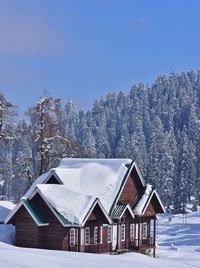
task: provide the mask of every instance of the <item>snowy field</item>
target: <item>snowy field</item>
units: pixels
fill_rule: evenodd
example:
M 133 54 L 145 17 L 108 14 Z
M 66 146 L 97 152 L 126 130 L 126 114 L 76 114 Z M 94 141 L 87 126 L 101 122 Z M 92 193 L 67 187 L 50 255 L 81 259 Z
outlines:
M 0 225 L 0 241 L 5 241 L 0 243 L 0 268 L 35 268 L 39 267 L 58 268 L 80 268 L 87 268 L 91 267 L 96 268 L 113 268 L 120 267 L 131 268 L 135 267 L 146 268 L 171 268 L 175 267 L 179 268 L 192 267 L 200 267 L 200 212 L 187 214 L 186 218 L 177 215 L 173 217 L 169 215 L 165 215 L 158 219 L 158 232 L 157 241 L 158 245 L 155 259 L 141 254 L 133 253 L 127 253 L 113 256 L 111 255 L 103 255 L 80 253 L 76 253 L 36 249 L 19 248 L 5 243 L 6 241 L 10 243 L 13 239 L 13 233 L 14 229 L 10 226 L 6 226 Z
M 157 252 L 157 257 L 163 262 L 163 266 L 166 263 L 171 263 L 176 267 L 200 267 L 200 212 L 195 212 L 191 213 L 188 213 L 185 218 L 181 215 L 175 215 L 173 216 L 165 215 L 158 219 L 158 230 L 157 241 L 158 245 Z

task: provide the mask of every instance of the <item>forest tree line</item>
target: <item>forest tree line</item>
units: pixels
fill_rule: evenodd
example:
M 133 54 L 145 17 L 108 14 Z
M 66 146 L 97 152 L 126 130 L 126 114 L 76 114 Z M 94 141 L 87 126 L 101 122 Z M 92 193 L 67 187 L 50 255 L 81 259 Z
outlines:
M 95 101 L 91 109 L 87 111 L 76 110 L 73 100 L 63 104 L 63 101 L 47 96 L 39 99 L 37 103 L 27 111 L 25 120 L 16 121 L 16 109 L 14 105 L 6 100 L 4 95 L 0 93 L 0 195 L 2 199 L 18 201 L 33 181 L 41 174 L 58 164 L 61 157 L 116 158 L 131 158 L 137 161 L 146 181 L 154 185 L 161 195 L 162 200 L 167 207 L 173 207 L 174 212 L 184 211 L 187 202 L 193 200 L 194 207 L 200 204 L 200 82 L 200 71 L 185 72 L 159 76 L 151 86 L 140 84 L 134 85 L 127 94 L 122 91 L 118 92 L 110 92 L 105 96 Z

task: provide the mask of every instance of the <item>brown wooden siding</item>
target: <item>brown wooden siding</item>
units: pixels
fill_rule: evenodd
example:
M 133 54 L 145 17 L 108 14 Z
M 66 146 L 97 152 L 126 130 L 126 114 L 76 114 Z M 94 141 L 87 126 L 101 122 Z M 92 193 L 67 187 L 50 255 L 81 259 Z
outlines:
M 118 202 L 124 203 L 131 204 L 133 203 L 136 197 L 137 193 L 137 188 L 136 184 L 132 178 L 133 177 L 129 176 L 128 180 L 127 180 L 125 185 L 121 194 Z
M 32 218 L 30 216 L 26 209 L 22 206 L 18 211 L 15 216 L 16 236 L 16 244 L 17 246 L 28 247 L 36 248 L 39 247 L 39 241 L 38 228 L 36 224 Z
M 159 214 L 160 207 L 159 207 L 160 205 L 155 195 L 154 194 L 149 204 L 148 205 L 144 214 L 146 216 L 155 216 L 158 212 Z
M 88 219 L 88 221 L 98 221 L 99 225 L 101 223 L 108 223 L 108 221 L 101 209 L 99 205 L 97 204 L 91 213 Z
M 124 186 L 123 190 L 121 194 L 118 202 L 130 204 L 133 208 L 135 205 L 141 197 L 144 192 L 145 189 L 137 172 L 135 167 L 134 167 Z
M 60 223 L 51 210 L 47 205 L 45 202 L 38 193 L 31 199 L 31 201 L 37 208 L 40 213 L 44 218 L 47 222 L 56 224 L 60 225 Z

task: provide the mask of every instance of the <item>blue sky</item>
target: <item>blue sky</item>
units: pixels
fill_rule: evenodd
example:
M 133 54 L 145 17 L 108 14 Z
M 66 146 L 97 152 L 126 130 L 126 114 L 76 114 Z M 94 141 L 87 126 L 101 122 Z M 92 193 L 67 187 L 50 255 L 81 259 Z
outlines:
M 79 109 L 89 109 L 95 99 L 111 90 L 128 92 L 134 83 L 142 82 L 151 84 L 158 75 L 168 73 L 172 71 L 181 71 L 193 69 L 197 70 L 200 66 L 200 0 L 194 0 L 54 0 L 0 0 L 0 91 L 4 93 L 7 99 L 19 106 L 20 114 L 38 100 L 45 88 L 53 97 L 61 97 L 65 102 L 70 99 L 74 100 Z

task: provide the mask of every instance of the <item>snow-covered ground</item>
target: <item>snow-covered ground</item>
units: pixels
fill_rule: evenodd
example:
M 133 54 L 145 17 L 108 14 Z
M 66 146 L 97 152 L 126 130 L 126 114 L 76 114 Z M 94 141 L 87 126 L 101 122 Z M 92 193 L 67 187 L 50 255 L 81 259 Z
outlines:
M 96 268 L 113 268 L 122 267 L 130 268 L 134 267 L 147 268 L 177 268 L 200 267 L 200 212 L 187 214 L 186 218 L 177 215 L 173 217 L 169 215 L 165 215 L 158 219 L 158 233 L 157 240 L 158 246 L 155 259 L 141 254 L 133 253 L 127 253 L 119 255 L 104 255 L 68 252 L 47 250 L 35 249 L 20 248 L 0 242 L 0 267 L 5 268 L 35 268 L 44 266 L 50 268 L 62 268 L 66 267 L 71 268 L 87 268 L 91 267 Z M 1 234 L 2 228 L 0 231 L 1 235 L 0 240 L 4 231 L 9 232 L 9 228 L 4 227 L 5 229 Z
M 165 263 L 173 263 L 177 267 L 200 267 L 200 212 L 193 212 L 186 214 L 185 218 L 183 215 L 164 215 L 158 219 L 158 230 L 157 241 L 158 245 L 157 252 L 157 257 Z
M 15 230 L 14 226 L 10 225 L 6 225 L 2 224 L 1 223 L 3 223 L 5 218 L 15 206 L 12 202 L 6 201 L 0 201 L 0 235 L 0 241 L 12 244 L 14 241 L 15 234 Z
M 1 224 L 4 220 L 4 219 L 8 214 L 15 206 L 12 202 L 8 201 L 0 201 L 0 222 Z

